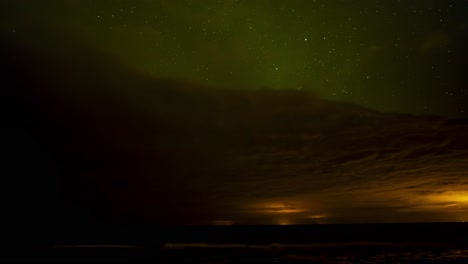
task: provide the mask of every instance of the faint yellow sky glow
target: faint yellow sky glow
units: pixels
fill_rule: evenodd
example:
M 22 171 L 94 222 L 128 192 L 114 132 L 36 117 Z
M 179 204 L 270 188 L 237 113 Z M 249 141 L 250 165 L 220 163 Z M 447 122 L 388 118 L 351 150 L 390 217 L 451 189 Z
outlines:
M 468 207 L 468 191 L 446 191 L 448 192 L 430 194 L 421 198 L 414 197 L 416 202 L 412 206 L 408 208 L 401 209 L 398 211 L 430 211 L 451 212 L 455 213 Z
M 301 213 L 307 210 L 301 206 L 296 204 L 297 203 L 285 202 L 268 202 L 266 203 L 261 203 L 253 205 L 251 208 L 259 212 L 269 214 L 288 214 Z
M 447 203 L 446 206 L 450 205 L 463 206 L 467 206 L 468 204 L 468 191 L 450 191 L 445 193 L 437 194 L 433 194 L 429 196 L 429 201 L 434 202 Z
M 326 218 L 329 216 L 325 214 L 318 214 L 316 215 L 310 215 L 306 218 L 313 219 L 317 219 Z

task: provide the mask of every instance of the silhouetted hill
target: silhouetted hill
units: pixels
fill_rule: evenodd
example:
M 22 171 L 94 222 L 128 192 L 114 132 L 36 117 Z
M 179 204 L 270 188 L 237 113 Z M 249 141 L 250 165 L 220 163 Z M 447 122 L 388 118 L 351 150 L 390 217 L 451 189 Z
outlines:
M 461 192 L 467 188 L 468 124 L 464 121 L 447 120 L 443 118 L 381 113 L 350 104 L 323 100 L 311 94 L 295 91 L 222 89 L 184 81 L 150 78 L 73 39 L 48 37 L 39 33 L 23 39 L 6 35 L 1 38 L 3 108 L 5 132 L 3 187 L 7 190 L 2 193 L 6 220 L 12 227 L 12 234 L 17 231 L 30 238 L 32 232 L 39 232 L 34 241 L 55 240 L 47 234 L 75 225 L 140 223 L 206 223 L 218 219 L 231 219 L 239 223 L 269 223 L 267 201 L 282 199 L 291 208 L 303 213 L 298 216 L 306 219 L 308 214 L 326 212 L 328 222 L 356 222 L 364 215 L 377 221 L 417 221 L 426 217 L 436 220 L 447 220 L 436 210 L 453 201 L 436 199 L 447 192 Z M 421 218 L 413 213 L 425 206 L 434 206 L 435 211 L 424 211 Z M 11 235 L 20 242 L 24 242 L 22 236 Z

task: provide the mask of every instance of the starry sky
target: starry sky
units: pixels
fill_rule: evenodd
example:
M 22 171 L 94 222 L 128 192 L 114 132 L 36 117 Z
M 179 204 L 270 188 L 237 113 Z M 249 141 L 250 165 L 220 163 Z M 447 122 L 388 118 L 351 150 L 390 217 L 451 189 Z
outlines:
M 466 72 L 468 59 L 468 5 L 463 1 L 327 1 L 193 0 L 129 1 L 53 1 L 2 1 L 0 11 L 1 86 L 5 120 L 7 169 L 13 173 L 4 178 L 8 191 L 1 194 L 2 207 L 11 223 L 31 226 L 30 219 L 34 218 L 39 229 L 78 224 L 306 224 L 337 223 L 467 221 L 468 217 L 468 120 L 468 85 Z
M 311 91 L 325 98 L 350 102 L 381 111 L 433 114 L 462 118 L 467 116 L 468 87 L 465 71 L 467 64 L 468 5 L 462 0 L 435 1 L 321 0 L 288 1 L 270 0 L 222 0 L 188 1 L 184 0 L 138 1 L 47 1 L 36 2 L 5 1 L 2 13 L 3 29 L 21 34 L 21 28 L 33 24 L 67 31 L 93 46 L 108 53 L 137 70 L 153 76 L 187 80 L 232 87 L 287 89 Z

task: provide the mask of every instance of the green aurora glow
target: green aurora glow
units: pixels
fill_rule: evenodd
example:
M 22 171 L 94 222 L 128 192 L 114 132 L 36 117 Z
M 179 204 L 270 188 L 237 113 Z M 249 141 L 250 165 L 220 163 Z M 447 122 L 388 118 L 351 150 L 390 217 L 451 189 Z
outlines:
M 40 24 L 69 31 L 93 46 L 112 55 L 135 69 L 159 77 L 165 77 L 238 87 L 309 90 L 328 98 L 347 101 L 384 111 L 437 114 L 453 117 L 466 117 L 468 112 L 465 107 L 468 96 L 466 72 L 468 57 L 465 47 L 468 43 L 468 29 L 467 6 L 464 1 L 351 1 L 342 0 L 266 1 L 219 0 L 105 1 L 27 1 L 6 1 L 2 3 L 2 29 L 20 34 L 26 25 Z

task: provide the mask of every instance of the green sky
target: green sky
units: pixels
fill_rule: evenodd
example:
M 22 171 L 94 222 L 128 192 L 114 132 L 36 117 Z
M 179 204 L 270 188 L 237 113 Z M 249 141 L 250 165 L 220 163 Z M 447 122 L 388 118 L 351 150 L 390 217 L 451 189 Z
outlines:
M 21 27 L 32 24 L 41 24 L 66 30 L 84 39 L 90 44 L 113 55 L 132 67 L 155 76 L 191 80 L 237 87 L 310 90 L 324 97 L 347 101 L 384 111 L 389 111 L 444 115 L 452 117 L 466 117 L 468 112 L 465 107 L 468 96 L 467 82 L 464 71 L 468 57 L 466 50 L 468 31 L 467 5 L 462 1 L 400 1 L 294 0 L 290 1 L 242 0 L 214 0 L 194 1 L 190 0 L 134 1 L 71 1 L 7 1 L 2 4 L 2 29 L 21 34 Z

